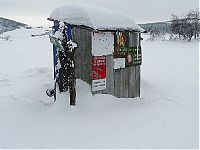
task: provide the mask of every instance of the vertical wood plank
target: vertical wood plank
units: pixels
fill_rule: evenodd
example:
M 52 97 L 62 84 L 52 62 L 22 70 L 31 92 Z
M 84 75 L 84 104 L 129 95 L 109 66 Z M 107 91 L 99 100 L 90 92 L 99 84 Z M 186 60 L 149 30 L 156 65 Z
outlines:
M 116 69 L 118 70 L 115 70 L 114 75 L 114 88 L 115 94 L 113 94 L 117 97 L 120 97 L 120 69 Z
M 87 56 L 86 43 L 86 39 L 85 41 L 86 37 L 85 29 L 82 29 L 81 36 L 82 34 L 82 42 L 83 40 L 82 44 L 83 58 L 83 79 L 86 83 L 87 81 L 87 73 L 88 75 L 87 68 Z
M 75 70 L 76 78 L 80 78 L 80 72 L 79 63 L 80 65 L 79 59 L 77 59 L 79 56 L 79 48 L 77 48 L 75 52 Z M 78 35 L 78 30 L 75 28 L 73 28 L 73 34 L 72 32 L 73 36 L 73 40 L 78 43 L 79 42 L 77 37 Z
M 109 94 L 114 95 L 114 60 L 113 55 L 110 55 L 109 58 L 109 62 L 108 66 L 109 70 L 108 69 L 109 73 Z
M 128 98 L 129 97 L 128 92 L 128 84 L 129 72 L 129 68 L 125 68 L 124 71 L 125 76 L 124 77 L 124 98 Z
M 120 86 L 119 84 L 120 88 L 119 86 L 120 90 L 120 97 L 124 97 L 124 73 L 125 69 L 120 69 Z
M 111 71 L 110 73 L 111 70 L 110 65 L 110 61 L 111 57 L 109 55 L 107 56 L 106 57 L 106 88 L 105 93 L 108 94 L 110 93 L 110 85 L 111 79 L 110 81 Z
M 92 80 L 92 32 L 90 31 L 88 31 L 87 38 L 87 40 L 86 38 L 88 49 L 87 47 L 88 55 L 88 82 L 91 86 Z
M 138 32 L 130 32 L 130 38 L 129 43 L 129 47 L 134 47 L 138 46 Z
M 129 79 L 128 84 L 129 82 L 128 93 L 129 97 L 131 98 L 135 97 L 135 91 L 134 93 L 135 85 L 135 67 L 133 66 L 134 67 L 129 67 L 129 74 L 128 81 Z
M 136 88 L 135 86 L 136 90 L 135 88 L 136 92 L 136 95 L 134 96 L 139 97 L 140 97 L 140 66 L 136 66 Z

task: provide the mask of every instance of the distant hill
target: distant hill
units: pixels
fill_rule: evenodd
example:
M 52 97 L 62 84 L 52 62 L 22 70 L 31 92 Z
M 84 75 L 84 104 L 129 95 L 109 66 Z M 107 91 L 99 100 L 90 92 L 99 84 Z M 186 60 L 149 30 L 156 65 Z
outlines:
M 148 23 L 144 24 L 140 24 L 138 25 L 147 31 L 147 32 L 151 32 L 152 30 L 155 31 L 155 30 L 160 31 L 167 33 L 171 32 L 170 31 L 170 29 L 171 23 L 167 22 L 157 22 L 153 23 Z
M 28 25 L 19 22 L 4 18 L 0 17 L 0 33 L 1 35 L 4 31 L 5 32 L 17 29 L 21 27 L 25 27 Z

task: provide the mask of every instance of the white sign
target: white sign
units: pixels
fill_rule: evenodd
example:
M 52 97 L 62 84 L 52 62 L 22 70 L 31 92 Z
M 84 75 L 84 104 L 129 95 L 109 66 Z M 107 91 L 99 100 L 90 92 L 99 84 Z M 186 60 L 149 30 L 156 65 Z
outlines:
M 114 69 L 126 68 L 125 67 L 125 58 L 118 58 L 114 59 Z
M 97 80 L 92 80 L 92 90 L 93 92 L 102 90 L 106 89 L 106 79 L 99 79 Z
M 99 33 L 93 32 L 92 35 L 93 33 L 92 40 L 92 52 L 93 56 L 100 56 L 111 55 L 114 51 L 114 34 L 113 34 L 110 32 L 97 32 Z

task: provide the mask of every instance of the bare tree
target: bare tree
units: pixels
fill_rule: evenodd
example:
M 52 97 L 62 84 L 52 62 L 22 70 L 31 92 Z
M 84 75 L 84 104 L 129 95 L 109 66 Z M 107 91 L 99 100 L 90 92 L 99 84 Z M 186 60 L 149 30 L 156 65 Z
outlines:
M 171 38 L 170 39 L 174 38 L 173 37 L 177 38 L 177 35 L 180 40 L 181 36 L 181 24 L 180 20 L 178 16 L 174 14 L 172 14 L 171 17 Z
M 199 36 L 200 31 L 199 18 L 199 11 L 190 10 L 188 14 L 182 18 L 180 18 L 176 15 L 171 15 L 171 39 L 173 38 L 177 38 L 181 39 L 182 38 L 191 42 L 193 35 L 196 40 Z
M 194 33 L 192 34 L 194 34 L 194 38 L 197 39 L 199 36 L 200 28 L 199 23 L 200 15 L 198 10 L 190 10 L 188 14 L 187 13 L 187 17 L 190 21 L 190 24 L 192 24 L 192 28 Z

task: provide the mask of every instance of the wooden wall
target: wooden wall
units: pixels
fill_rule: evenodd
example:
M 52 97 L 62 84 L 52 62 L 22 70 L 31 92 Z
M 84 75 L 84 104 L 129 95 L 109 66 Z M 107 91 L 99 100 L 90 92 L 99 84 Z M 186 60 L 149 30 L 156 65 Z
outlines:
M 110 94 L 116 97 L 121 98 L 129 98 L 140 97 L 140 66 L 134 66 L 118 69 L 114 69 L 114 60 L 112 55 L 108 55 L 106 59 L 106 74 L 106 89 L 101 91 L 95 92 L 93 93 L 96 94 Z
M 139 97 L 140 95 L 140 66 L 132 66 L 130 67 L 125 68 L 121 69 L 118 69 L 114 71 L 114 87 L 115 91 L 114 96 L 118 97 L 129 98 Z
M 92 68 L 92 50 L 92 41 L 91 30 L 85 28 L 77 27 L 73 27 L 73 40 L 78 43 L 78 48 L 76 49 L 75 56 L 75 60 L 76 74 L 76 78 L 81 79 L 86 82 L 90 84 L 91 86 L 92 78 L 91 80 Z
M 120 98 L 130 98 L 139 97 L 140 95 L 140 66 L 133 66 L 120 69 L 114 69 L 114 62 L 113 55 L 109 55 L 107 56 L 106 57 L 106 85 L 108 87 L 104 90 L 96 92 L 92 92 L 95 94 L 101 93 L 102 94 L 110 94 Z M 75 56 L 76 77 L 83 80 L 91 85 L 92 81 L 92 34 L 91 30 L 84 28 L 78 27 L 74 27 L 73 30 L 73 40 L 78 43 L 79 47 L 76 51 Z

